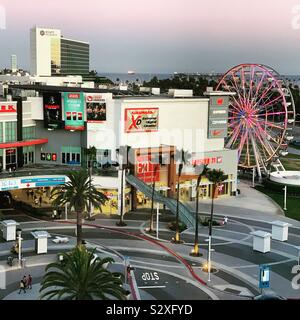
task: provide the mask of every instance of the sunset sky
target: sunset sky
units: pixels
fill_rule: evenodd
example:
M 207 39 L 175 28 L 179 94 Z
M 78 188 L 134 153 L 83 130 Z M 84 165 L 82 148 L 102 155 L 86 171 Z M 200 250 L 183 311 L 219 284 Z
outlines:
M 9 67 L 10 55 L 17 54 L 20 67 L 29 69 L 29 29 L 33 26 L 60 28 L 64 36 L 90 42 L 91 48 L 91 68 L 101 72 L 125 72 L 130 69 L 139 72 L 161 73 L 168 72 L 222 72 L 234 65 L 245 62 L 254 62 L 268 64 L 283 74 L 300 74 L 300 0 L 125 0 L 86 0 L 82 1 L 60 0 L 43 1 L 35 0 L 0 0 L 0 7 L 4 8 L 6 17 L 6 29 L 0 29 L 0 67 Z

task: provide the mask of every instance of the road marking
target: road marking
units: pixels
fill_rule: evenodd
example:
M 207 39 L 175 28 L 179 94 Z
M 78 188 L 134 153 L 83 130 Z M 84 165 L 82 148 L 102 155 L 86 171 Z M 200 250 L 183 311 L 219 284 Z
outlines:
M 283 260 L 271 263 L 268 263 L 268 266 L 277 265 L 287 263 L 293 261 L 295 261 L 295 259 L 285 259 L 287 260 Z M 253 264 L 251 265 L 234 266 L 230 267 L 234 269 L 249 268 L 253 268 L 253 267 L 257 268 L 257 265 L 255 264 Z
M 192 285 L 193 285 L 198 288 L 205 293 L 213 300 L 220 300 L 218 296 L 213 292 L 210 290 L 214 288 L 212 288 L 201 284 L 190 278 L 177 274 L 173 272 L 160 269 L 156 268 L 151 268 L 151 270 L 167 274 L 179 279 L 181 279 Z M 149 267 L 142 266 L 138 265 L 133 265 L 137 268 L 149 270 Z
M 166 286 L 138 286 L 138 289 L 149 289 L 162 288 L 166 288 Z

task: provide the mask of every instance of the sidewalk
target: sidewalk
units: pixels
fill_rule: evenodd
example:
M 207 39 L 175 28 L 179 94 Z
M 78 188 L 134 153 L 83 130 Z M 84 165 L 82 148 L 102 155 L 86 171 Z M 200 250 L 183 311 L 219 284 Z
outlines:
M 295 220 L 284 216 L 284 213 L 280 206 L 270 198 L 264 194 L 251 187 L 250 183 L 240 182 L 239 187 L 242 193 L 234 197 L 223 198 L 215 199 L 214 204 L 214 214 L 218 215 L 252 220 L 266 222 L 271 222 L 275 220 L 281 220 L 293 224 L 293 227 L 300 228 L 300 221 Z M 199 200 L 199 213 L 210 213 L 211 207 L 211 200 Z M 195 201 L 187 203 L 194 212 L 196 206 Z

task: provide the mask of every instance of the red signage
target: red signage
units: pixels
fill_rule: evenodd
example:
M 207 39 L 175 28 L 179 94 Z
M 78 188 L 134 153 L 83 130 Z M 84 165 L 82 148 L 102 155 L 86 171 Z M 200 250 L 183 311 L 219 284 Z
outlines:
M 90 95 L 86 96 L 86 101 L 89 102 L 95 102 L 103 100 L 103 99 L 102 95 Z
M 160 165 L 151 162 L 151 157 L 152 156 L 148 155 L 137 156 L 137 167 L 136 171 L 137 177 L 147 183 L 155 181 L 156 182 L 160 181 L 160 168 L 158 168 L 155 171 L 155 167 Z
M 217 98 L 217 105 L 223 105 L 224 101 L 224 99 L 223 98 L 219 98 L 218 100 Z
M 3 113 L 15 113 L 17 110 L 16 105 L 12 104 L 1 104 L 0 107 L 0 112 Z
M 212 132 L 212 136 L 215 137 L 222 136 L 225 130 L 226 129 L 223 129 L 219 130 L 213 130 Z
M 159 108 L 126 108 L 125 111 L 125 131 L 126 133 L 149 132 L 153 132 L 158 131 Z
M 73 93 L 69 93 L 68 96 L 69 99 L 80 99 L 80 94 Z
M 200 165 L 204 164 L 202 165 L 217 164 L 221 164 L 222 162 L 222 157 L 207 157 L 209 158 L 197 159 L 192 160 L 192 165 Z

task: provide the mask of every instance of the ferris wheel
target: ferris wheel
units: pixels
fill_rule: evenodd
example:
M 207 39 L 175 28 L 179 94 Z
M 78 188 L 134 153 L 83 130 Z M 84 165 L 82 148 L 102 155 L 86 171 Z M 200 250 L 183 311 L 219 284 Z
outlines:
M 245 169 L 255 168 L 261 177 L 261 171 L 269 172 L 270 165 L 284 170 L 279 158 L 287 154 L 288 142 L 293 139 L 292 135 L 295 119 L 295 109 L 293 97 L 289 88 L 277 72 L 268 66 L 257 64 L 241 64 L 231 69 L 222 77 L 216 89 L 235 93 L 231 98 L 229 106 L 228 125 L 228 135 L 226 139 L 226 147 L 232 149 L 238 149 L 239 167 Z

